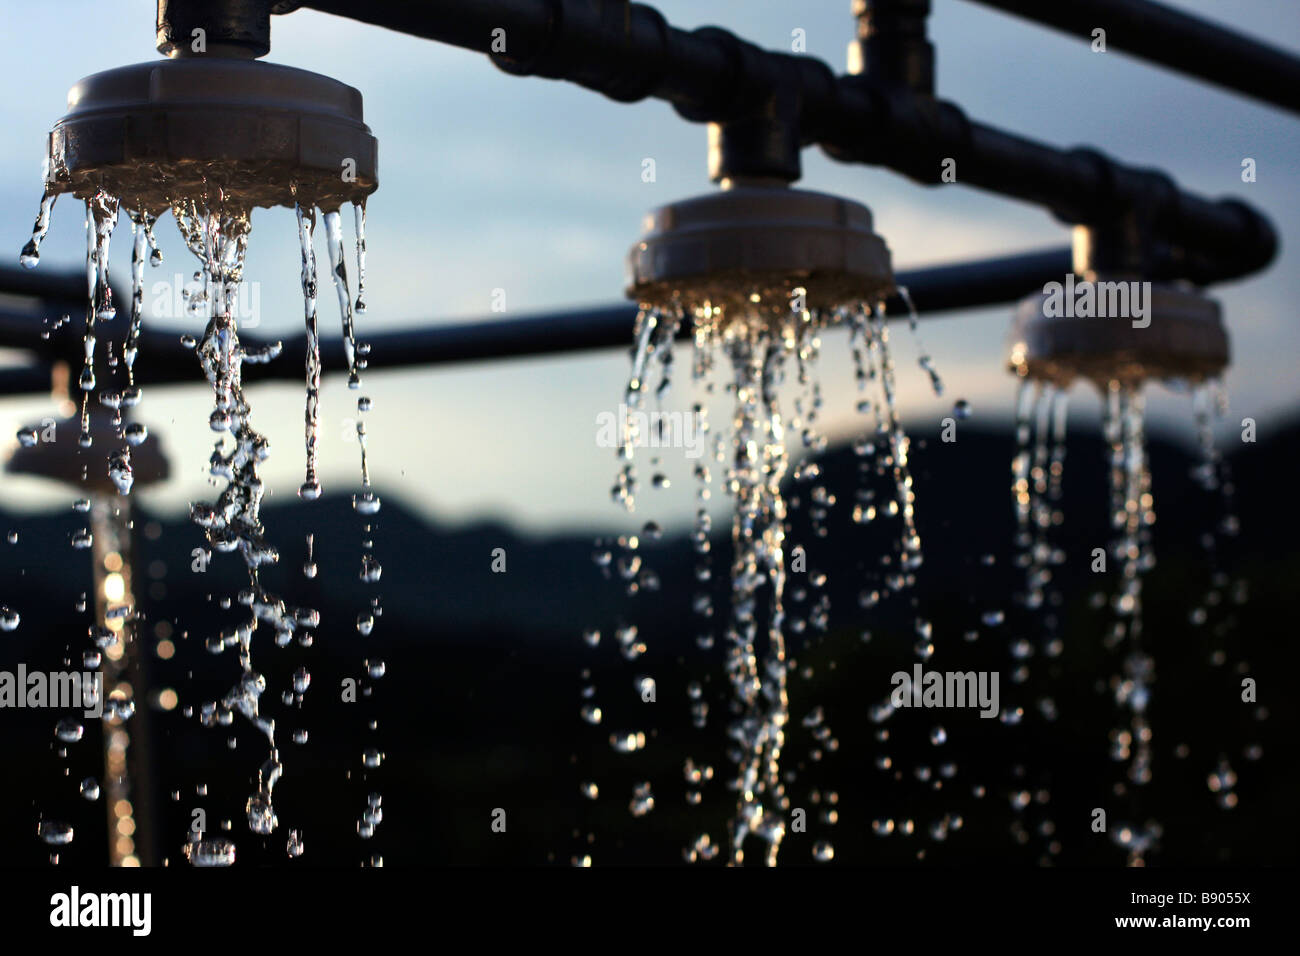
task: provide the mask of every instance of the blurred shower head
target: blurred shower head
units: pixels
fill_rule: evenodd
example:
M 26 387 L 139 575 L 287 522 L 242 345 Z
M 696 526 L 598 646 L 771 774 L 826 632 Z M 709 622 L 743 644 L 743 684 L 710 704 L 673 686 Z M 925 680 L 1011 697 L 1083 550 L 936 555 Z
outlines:
M 23 430 L 36 438 L 15 445 L 4 464 L 4 471 L 9 474 L 22 474 L 48 479 L 88 493 L 103 495 L 117 495 L 121 490 L 123 460 L 110 457 L 107 468 L 102 449 L 120 447 L 119 428 L 103 415 L 90 417 L 91 445 L 83 446 L 78 439 L 83 424 L 80 416 L 75 415 L 55 421 L 51 419 Z M 146 487 L 166 480 L 170 473 L 169 462 L 158 436 L 150 429 L 143 439 L 131 447 L 126 471 L 131 475 L 128 487 Z M 110 469 L 118 469 L 117 481 L 110 476 Z
M 1062 298 L 1056 291 L 1036 293 L 1020 302 L 1010 334 L 1009 368 L 1018 375 L 1066 387 L 1079 377 L 1105 387 L 1111 380 L 1135 386 L 1151 381 L 1195 383 L 1220 376 L 1229 363 L 1229 345 L 1218 302 L 1188 285 L 1128 282 L 1117 278 L 1114 285 L 1125 285 L 1146 299 L 1145 313 L 1135 320 L 1129 308 L 1121 315 L 1076 314 L 1074 308 L 1061 309 Z M 1107 281 L 1094 279 L 1094 289 Z

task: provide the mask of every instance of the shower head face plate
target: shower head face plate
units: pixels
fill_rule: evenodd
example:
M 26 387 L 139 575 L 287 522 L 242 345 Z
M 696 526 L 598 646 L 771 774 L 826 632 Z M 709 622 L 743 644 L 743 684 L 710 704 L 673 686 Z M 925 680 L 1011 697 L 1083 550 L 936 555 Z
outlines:
M 1151 285 L 1147 314 L 1135 325 L 1130 317 L 1064 317 L 1047 307 L 1051 297 L 1039 292 L 1021 301 L 1011 328 L 1009 366 L 1015 374 L 1067 387 L 1079 377 L 1104 387 L 1111 381 L 1137 385 L 1150 381 L 1195 383 L 1219 376 L 1228 366 L 1231 353 L 1218 302 L 1193 289 L 1177 285 L 1155 283 Z
M 757 300 L 786 299 L 795 289 L 803 289 L 807 309 L 830 309 L 847 303 L 876 301 L 894 289 L 891 261 L 886 243 L 873 231 L 871 213 L 865 206 L 833 196 L 778 186 L 738 186 L 658 208 L 646 217 L 644 238 L 629 252 L 627 296 L 653 306 L 694 308 L 706 303 L 730 312 L 742 312 Z
M 356 89 L 320 74 L 254 60 L 209 57 L 165 60 L 127 66 L 92 75 L 79 81 L 68 94 L 68 112 L 49 133 L 46 190 L 87 198 L 102 190 L 120 199 L 124 207 L 157 216 L 175 201 L 202 199 L 238 210 L 310 203 L 328 211 L 361 199 L 377 188 L 377 142 L 362 119 L 362 96 Z

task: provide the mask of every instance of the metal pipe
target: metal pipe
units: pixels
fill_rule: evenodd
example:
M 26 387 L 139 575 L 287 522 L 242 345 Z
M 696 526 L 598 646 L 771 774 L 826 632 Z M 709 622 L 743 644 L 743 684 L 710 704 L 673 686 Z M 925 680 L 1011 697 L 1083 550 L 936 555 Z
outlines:
M 129 724 L 118 717 L 106 718 L 104 730 L 105 766 L 103 792 L 109 827 L 109 858 L 111 866 L 157 866 L 162 862 L 157 832 L 160 788 L 153 770 L 153 723 L 149 699 L 149 653 L 144 642 L 133 588 L 134 552 L 130 499 L 96 492 L 92 497 L 93 555 L 96 620 L 115 634 L 117 640 L 104 651 L 103 671 L 105 715 L 109 714 L 109 696 L 115 693 L 136 705 Z M 110 610 L 128 608 L 131 617 L 112 616 Z
M 1040 0 L 972 0 L 979 3 L 1092 42 L 1094 29 L 1104 29 L 1106 45 L 1184 74 L 1294 112 L 1300 112 L 1300 60 L 1286 51 L 1246 36 L 1220 24 L 1209 22 L 1151 0 L 1070 0 L 1066 2 L 1044 2 Z
M 1265 268 L 1277 252 L 1277 236 L 1266 216 L 1236 200 L 1210 200 L 1182 191 L 1162 172 L 1126 166 L 1092 150 L 1062 150 L 972 121 L 956 106 L 895 85 L 883 85 L 861 76 L 837 77 L 828 64 L 811 57 L 765 51 L 721 29 L 710 27 L 688 32 L 669 26 L 657 9 L 623 0 L 430 0 L 418 6 L 396 0 L 309 0 L 305 6 L 487 53 L 507 72 L 573 81 L 623 102 L 652 97 L 670 102 L 688 121 L 722 123 L 759 115 L 777 92 L 797 96 L 802 143 L 820 145 L 837 160 L 885 165 L 924 183 L 939 184 L 947 160 L 956 160 L 956 181 L 1044 206 L 1068 224 L 1098 225 L 1138 209 L 1150 228 L 1166 271 L 1151 278 L 1183 278 L 1202 284 L 1242 276 Z
M 87 296 L 87 282 L 85 273 L 72 270 L 55 271 L 48 269 L 28 269 L 0 263 L 0 293 L 37 297 L 47 305 L 58 304 L 78 305 L 84 309 Z M 113 299 L 120 302 L 118 289 L 113 288 Z
M 517 358 L 630 346 L 637 308 L 631 303 L 510 319 L 498 319 L 429 326 L 416 330 L 380 333 L 371 337 L 370 369 L 389 369 Z M 1014 302 L 1054 280 L 1060 281 L 1071 268 L 1072 249 L 1064 247 L 983 260 L 902 271 L 894 276 L 898 285 L 907 288 L 921 315 Z M 42 361 L 33 366 L 0 371 L 0 396 L 49 391 L 51 358 L 65 355 L 79 343 L 80 330 L 68 326 L 52 334 L 49 342 L 38 338 L 30 315 L 0 312 L 0 347 L 25 348 L 37 352 Z M 139 385 L 197 383 L 199 374 L 192 352 L 181 345 L 177 333 L 146 329 L 141 334 L 134 378 Z M 287 341 L 279 358 L 267 364 L 244 366 L 245 381 L 300 380 L 305 354 L 305 340 Z M 326 372 L 346 372 L 347 364 L 341 339 L 322 341 L 322 359 Z M 887 314 L 898 318 L 909 313 L 900 297 L 886 299 Z M 251 351 L 271 343 L 243 334 L 240 342 Z M 690 337 L 685 323 L 681 338 Z
M 934 49 L 927 37 L 927 19 L 931 11 L 931 0 L 853 0 L 852 11 L 857 20 L 857 37 L 850 45 L 848 70 L 850 74 L 866 76 L 874 81 L 893 84 L 927 95 L 934 95 Z
M 256 58 L 266 55 L 270 48 L 270 15 L 273 0 L 158 0 L 156 12 L 156 49 L 162 54 L 173 58 L 195 56 L 221 56 L 239 58 Z

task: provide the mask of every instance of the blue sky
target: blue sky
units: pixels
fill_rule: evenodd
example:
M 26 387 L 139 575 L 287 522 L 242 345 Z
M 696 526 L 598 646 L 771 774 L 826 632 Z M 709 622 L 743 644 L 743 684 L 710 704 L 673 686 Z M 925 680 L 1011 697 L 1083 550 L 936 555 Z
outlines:
M 621 299 L 624 256 L 647 208 L 707 190 L 704 127 L 686 123 L 663 103 L 617 104 L 570 84 L 506 76 L 479 55 L 317 13 L 301 11 L 274 20 L 271 61 L 329 74 L 362 90 L 368 122 L 380 141 L 381 188 L 369 203 L 366 331 L 489 315 L 492 289 L 504 288 L 511 315 Z M 975 118 L 1061 146 L 1092 144 L 1122 160 L 1165 168 L 1185 187 L 1210 196 L 1235 195 L 1265 210 L 1282 233 L 1283 252 L 1265 274 L 1214 290 L 1224 305 L 1235 357 L 1228 379 L 1233 418 L 1254 417 L 1265 430 L 1300 405 L 1295 367 L 1300 339 L 1295 303 L 1300 300 L 1300 119 L 1111 52 L 1096 54 L 1085 44 L 961 0 L 936 0 L 930 31 L 937 48 L 937 89 Z M 607 497 L 616 463 L 595 441 L 595 416 L 617 405 L 627 366 L 626 353 L 617 352 L 369 375 L 371 458 L 376 484 L 430 514 L 457 521 L 490 514 L 536 531 L 560 525 L 627 526 Z M 153 0 L 3 2 L 4 138 L 0 140 L 0 246 L 16 258 L 35 215 L 45 134 L 64 109 L 67 88 L 82 75 L 153 58 Z M 959 186 L 928 190 L 887 171 L 842 165 L 808 149 L 801 186 L 850 196 L 870 206 L 900 268 L 1068 243 L 1068 229 L 1039 209 Z M 934 398 L 904 331 L 898 330 L 901 400 L 906 421 L 933 425 L 959 396 L 970 400 L 977 421 L 1007 421 L 1014 387 L 1003 369 L 1008 307 L 946 316 L 923 325 L 923 337 L 949 388 Z M 853 29 L 848 0 L 661 0 L 657 5 L 676 26 L 722 25 L 769 49 L 789 49 L 792 29 L 804 30 L 809 52 L 841 68 Z M 196 386 L 148 389 L 139 416 L 163 434 L 176 477 L 152 496 L 157 506 L 178 507 L 205 494 L 210 393 Z M 301 328 L 297 246 L 292 212 L 256 212 L 246 278 L 259 284 L 262 334 L 292 336 Z M 301 388 L 278 384 L 250 389 L 256 418 L 275 448 L 266 476 L 273 495 L 292 495 L 302 477 Z M 1300 5 L 1292 0 L 1179 0 L 1173 4 L 1300 52 Z M 342 381 L 330 381 L 324 393 L 322 464 L 326 490 L 353 490 L 358 473 L 355 443 L 344 435 L 354 404 Z M 827 334 L 823 373 L 827 431 L 842 438 L 859 430 L 842 333 Z M 57 207 L 41 268 L 77 268 L 84 253 L 83 215 L 65 199 Z M 1157 391 L 1151 401 L 1155 429 L 1189 438 L 1189 399 Z M 6 506 L 65 507 L 69 496 L 26 479 L 7 480 Z M 150 283 L 195 269 L 168 220 L 158 230 L 167 258 Z M 49 412 L 46 400 L 0 399 L 1 435 Z M 661 523 L 676 524 L 690 517 L 684 480 L 654 508 Z M 119 281 L 128 275 L 129 242 L 120 231 L 112 259 Z M 1080 390 L 1073 404 L 1083 422 L 1096 415 L 1094 397 Z M 324 327 L 337 330 L 332 296 L 321 297 Z M 1258 182 L 1240 182 L 1244 157 L 1257 160 Z M 649 156 L 656 160 L 657 182 L 641 182 L 641 164 Z M 187 320 L 151 317 L 155 325 L 197 332 Z

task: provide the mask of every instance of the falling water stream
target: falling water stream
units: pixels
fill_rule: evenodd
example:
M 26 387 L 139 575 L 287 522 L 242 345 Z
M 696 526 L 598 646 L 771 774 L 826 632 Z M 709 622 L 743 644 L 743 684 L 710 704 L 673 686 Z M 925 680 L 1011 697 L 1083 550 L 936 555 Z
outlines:
M 1107 386 L 1102 432 L 1110 450 L 1110 520 L 1113 536 L 1109 551 L 1118 568 L 1119 580 L 1110 601 L 1112 624 L 1105 643 L 1122 654 L 1121 671 L 1110 680 L 1114 702 L 1125 723 L 1111 732 L 1111 758 L 1124 765 L 1126 782 L 1116 788 L 1117 794 L 1130 793 L 1129 814 L 1137 813 L 1139 789 L 1150 783 L 1152 772 L 1152 734 L 1147 712 L 1154 678 L 1154 661 L 1144 650 L 1142 638 L 1142 586 L 1144 573 L 1155 563 L 1150 547 L 1150 527 L 1154 522 L 1144 435 L 1145 402 L 1140 387 L 1113 381 Z M 1159 824 L 1152 821 L 1140 825 L 1126 821 L 1114 829 L 1114 839 L 1127 850 L 1130 865 L 1139 865 L 1160 834 Z
M 614 499 L 634 512 L 640 488 L 633 450 L 651 443 L 641 430 L 650 395 L 658 408 L 672 382 L 674 342 L 683 322 L 693 322 L 692 380 L 703 393 L 691 411 L 712 452 L 695 465 L 697 508 L 692 534 L 699 591 L 691 600 L 697 647 L 711 649 L 719 632 L 708 587 L 716 568 L 708 509 L 717 470 L 732 504 L 729 609 L 721 629 L 732 719 L 728 727 L 735 807 L 728 826 L 725 860 L 739 866 L 756 845 L 760 861 L 775 866 L 786 834 L 792 775 L 783 763 L 792 716 L 791 637 L 824 631 L 830 610 L 823 573 L 789 588 L 789 505 L 781 484 L 789 476 L 807 502 L 813 537 L 823 533 L 833 500 L 818 480 L 820 385 L 815 371 L 822 331 L 835 324 L 848 327 L 863 412 L 874 417 L 874 429 L 854 444 L 862 477 L 852 508 L 854 522 L 897 521 L 896 546 L 860 594 L 861 609 L 910 590 L 923 560 L 906 434 L 898 415 L 895 377 L 883 307 L 857 303 L 826 312 L 790 307 L 787 291 L 755 290 L 744 308 L 711 303 L 642 309 L 637 319 Z M 275 360 L 281 345 L 245 350 L 234 311 L 251 230 L 250 214 L 219 194 L 174 201 L 174 221 L 201 267 L 190 307 L 206 322 L 202 337 L 185 336 L 214 394 L 208 426 L 217 436 L 208 472 L 227 483 L 214 502 L 193 503 L 190 514 L 215 552 L 240 554 L 249 582 L 235 600 L 249 612 L 242 624 L 208 639 L 210 652 L 235 652 L 241 673 L 229 693 L 198 708 L 201 724 L 223 726 L 238 712 L 266 739 L 267 752 L 244 810 L 251 833 L 266 838 L 278 828 L 273 791 L 284 772 L 274 719 L 262 713 L 267 680 L 254 666 L 254 635 L 265 628 L 278 646 L 309 642 L 319 612 L 287 605 L 262 585 L 261 572 L 280 558 L 260 519 L 269 442 L 256 428 L 242 382 L 243 365 Z M 1120 724 L 1110 733 L 1111 757 L 1123 767 L 1128 819 L 1111 830 L 1132 865 L 1143 865 L 1162 832 L 1157 821 L 1141 822 L 1138 795 L 1152 777 L 1153 735 L 1148 715 L 1156 669 L 1142 634 L 1142 577 L 1155 565 L 1150 532 L 1155 520 L 1141 386 L 1111 382 L 1106 385 L 1103 433 L 1110 450 L 1110 545 L 1119 583 L 1111 596 L 1106 644 L 1120 659 L 1109 686 Z M 1032 662 L 1062 653 L 1053 570 L 1065 559 L 1053 536 L 1060 523 L 1067 406 L 1064 389 L 1027 381 L 1017 402 L 1017 447 L 1011 470 L 1022 603 L 1032 623 L 1009 633 L 1013 685 L 1025 684 Z M 125 212 L 133 232 L 130 324 L 122 351 L 126 390 L 99 394 L 121 446 L 106 450 L 105 470 L 122 496 L 135 485 L 132 451 L 148 437 L 143 425 L 124 421 L 123 411 L 142 400 L 135 373 L 142 318 L 144 259 L 160 264 L 152 217 L 101 191 L 86 201 L 87 291 L 79 443 L 90 448 L 97 328 L 118 316 L 109 285 L 109 244 L 120 212 Z M 321 495 L 318 458 L 322 364 L 317 308 L 316 210 L 305 201 L 296 207 L 305 326 L 304 501 Z M 365 206 L 354 206 L 357 294 L 351 297 L 340 211 L 320 211 L 339 309 L 349 388 L 359 390 L 370 350 L 356 339 L 355 319 L 365 313 Z M 1217 565 L 1216 541 L 1236 533 L 1230 482 L 1213 444 L 1212 407 L 1221 394 L 1210 384 L 1194 397 L 1203 487 L 1222 496 L 1224 517 L 1205 544 L 1214 588 L 1191 616 L 1201 625 L 1222 605 L 1228 578 Z M 649 520 L 638 534 L 598 543 L 596 561 L 631 594 L 658 589 L 657 576 L 641 559 L 641 544 L 663 533 Z M 361 396 L 355 425 L 362 483 L 352 505 L 364 523 L 360 578 L 375 585 L 383 572 L 373 552 L 373 517 L 381 507 L 370 481 L 364 420 L 371 399 Z M 229 865 L 236 860 L 233 840 L 192 837 L 185 854 L 194 865 Z M 35 268 L 56 197 L 47 193 L 19 262 Z M 820 747 L 835 739 L 817 702 L 798 700 L 794 711 Z M 1235 769 L 1222 756 L 1207 779 L 1221 806 L 1235 807 Z M 714 429 L 706 412 L 718 373 L 735 403 L 729 423 Z M 686 754 L 687 802 L 698 803 L 715 770 Z M 623 621 L 614 633 L 618 652 L 630 662 L 647 651 L 635 625 Z M 613 750 L 630 754 L 646 747 L 646 731 L 619 727 L 607 734 Z M 368 840 L 382 818 L 382 794 L 370 792 L 358 822 L 358 835 Z M 1033 826 L 1055 856 L 1049 787 L 1036 790 L 1041 817 Z M 37 833 L 52 848 L 72 842 L 72 826 L 43 818 Z M 647 780 L 633 785 L 628 808 L 635 817 L 654 810 L 654 790 Z M 710 709 L 699 683 L 687 688 L 694 727 L 707 728 Z M 917 614 L 914 653 L 923 662 L 935 652 L 930 623 Z M 686 849 L 687 860 L 715 858 L 721 847 L 703 832 Z M 588 724 L 603 724 L 594 685 L 585 682 L 581 714 Z M 382 610 L 377 596 L 357 616 L 356 631 L 364 639 Z M 793 360 L 799 393 L 788 417 L 781 396 Z M 383 751 L 371 744 L 361 754 L 363 776 L 383 764 Z M 912 829 L 912 820 L 880 819 L 872 827 L 880 834 Z M 300 703 L 311 676 L 302 668 L 285 698 Z M 935 840 L 962 823 L 950 813 L 929 830 Z M 919 360 L 937 394 L 943 387 L 923 346 Z M 384 676 L 384 661 L 367 657 L 363 672 L 372 682 Z M 887 699 L 872 708 L 872 721 L 882 725 L 894 712 Z M 1033 703 L 1041 718 L 1055 719 L 1051 693 Z M 303 853 L 303 835 L 294 829 L 286 840 L 289 857 Z M 1030 793 L 1012 795 L 1021 832 Z M 20 627 L 19 614 L 0 607 L 0 629 Z M 86 654 L 87 667 L 112 640 L 91 628 L 98 650 Z M 90 548 L 95 536 L 88 527 L 73 535 L 73 547 Z M 1012 704 L 1002 714 L 1004 723 L 1018 723 L 1027 709 Z M 791 463 L 790 433 L 797 434 L 807 455 Z M 81 734 L 61 721 L 57 737 L 71 745 Z M 831 841 L 816 842 L 814 859 L 834 858 Z M 652 456 L 651 487 L 669 484 Z M 309 535 L 304 575 L 314 577 L 313 540 Z M 100 793 L 92 778 L 79 784 L 83 796 Z M 583 781 L 583 793 L 598 798 L 598 782 Z M 941 746 L 948 733 L 936 726 L 930 742 Z M 120 720 L 129 712 L 115 704 L 105 712 Z M 585 642 L 596 647 L 601 633 L 591 630 Z M 1219 643 L 1230 625 L 1215 623 Z M 1211 660 L 1227 659 L 1220 645 Z
M 1049 689 L 1030 706 L 1016 690 L 1030 682 L 1031 670 L 1039 660 L 1050 666 L 1063 652 L 1059 618 L 1060 590 L 1055 584 L 1055 569 L 1066 561 L 1065 551 L 1055 542 L 1055 535 L 1065 519 L 1061 506 L 1065 460 L 1068 392 L 1051 383 L 1027 380 L 1021 383 L 1016 403 L 1016 450 L 1012 460 L 1012 495 L 1015 520 L 1014 559 L 1021 582 L 1014 599 L 1023 614 L 1012 616 L 1008 631 L 1011 686 L 1014 698 L 1004 712 L 1004 723 L 1019 724 L 1027 717 L 1049 723 L 1056 719 L 1057 704 Z M 1044 845 L 1040 863 L 1049 863 L 1063 849 L 1051 811 L 1051 773 L 1034 754 L 1017 754 L 1010 804 L 1013 811 L 1012 834 L 1018 843 L 1027 844 L 1036 835 Z
M 888 476 L 890 490 L 880 508 L 899 521 L 898 555 L 887 585 L 898 592 L 908 587 L 922 561 L 908 458 L 909 440 L 901 424 L 883 309 L 860 304 L 826 311 L 789 307 L 807 298 L 803 289 L 752 292 L 744 309 L 705 301 L 692 306 L 696 400 L 691 411 L 700 432 L 712 439 L 713 462 L 721 467 L 723 485 L 732 502 L 729 614 L 722 630 L 725 641 L 724 671 L 734 718 L 726 729 L 735 770 L 728 783 L 735 794 L 726 849 L 728 863 L 741 866 L 755 844 L 762 863 L 775 866 L 787 829 L 792 774 L 782 763 L 791 719 L 791 635 L 801 635 L 807 644 L 825 629 L 830 609 L 822 572 L 805 575 L 788 595 L 789 510 L 782 484 L 788 475 L 800 489 L 795 500 L 806 500 L 814 536 L 822 535 L 834 500 L 818 479 L 821 472 L 814 456 L 826 447 L 816 428 L 822 393 L 816 373 L 822 331 L 833 324 L 847 325 L 853 338 L 860 388 L 874 387 L 878 393 L 859 407 L 876 415 L 876 435 L 855 447 L 871 460 L 870 471 Z M 671 386 L 672 345 L 687 314 L 684 309 L 644 306 L 638 316 L 618 454 L 621 464 L 612 495 L 627 511 L 634 511 L 640 486 L 633 449 L 660 443 L 641 429 L 656 420 L 646 403 L 650 394 L 657 404 Z M 690 602 L 699 628 L 695 642 L 702 651 L 713 647 L 712 600 L 706 590 L 715 564 L 710 543 L 711 520 L 705 506 L 712 493 L 713 473 L 706 459 L 695 464 L 698 508 L 691 538 L 698 558 L 693 575 L 703 589 Z M 637 537 L 624 536 L 612 547 L 597 541 L 596 563 L 636 593 L 647 580 Z M 712 429 L 706 408 L 721 355 L 729 366 L 734 410 L 727 429 Z M 812 701 L 800 701 L 800 724 L 811 733 L 814 762 L 837 746 L 823 708 Z M 686 802 L 696 804 L 715 771 L 685 755 Z M 709 833 L 699 833 L 684 852 L 688 862 L 714 859 L 720 847 Z M 709 709 L 699 682 L 687 685 L 693 726 L 706 727 Z M 614 750 L 632 753 L 645 745 L 645 731 L 619 731 L 609 737 Z M 633 625 L 623 624 L 616 633 L 625 657 L 632 660 L 645 650 Z M 654 806 L 649 782 L 635 786 L 630 811 L 638 817 Z M 797 366 L 794 414 L 788 417 L 781 396 L 791 361 Z M 601 723 L 593 685 L 584 687 L 581 714 L 587 723 Z M 876 517 L 873 490 L 854 506 L 854 520 L 865 524 Z M 810 802 L 828 805 L 822 820 L 834 824 L 836 795 L 813 788 Z M 830 840 L 818 840 L 811 849 L 815 860 L 832 860 L 835 850 Z M 937 393 L 942 386 L 923 347 L 920 361 Z M 791 466 L 790 435 L 796 435 L 807 454 Z M 582 790 L 592 800 L 601 794 L 597 782 L 583 781 Z M 589 629 L 586 643 L 597 647 L 601 634 Z M 657 523 L 647 522 L 644 536 L 655 537 Z M 651 485 L 661 488 L 667 481 L 656 471 Z M 791 598 L 807 610 L 793 616 Z M 583 853 L 573 862 L 591 864 L 591 855 Z
M 1097 595 L 1107 612 L 1103 646 L 1117 656 L 1117 670 L 1107 682 L 1117 723 L 1109 733 L 1109 757 L 1124 769 L 1112 792 L 1125 801 L 1123 814 L 1107 828 L 1112 841 L 1124 850 L 1129 866 L 1145 866 L 1163 834 L 1162 825 L 1143 808 L 1141 796 L 1152 780 L 1156 746 L 1150 715 L 1157 665 L 1143 637 L 1143 579 L 1156 564 L 1151 534 L 1156 518 L 1147 450 L 1143 383 L 1109 381 L 1103 389 L 1103 435 L 1109 455 L 1109 522 L 1111 538 L 1105 553 L 1117 581 L 1108 595 Z M 1013 685 L 1024 684 L 1034 658 L 1056 659 L 1063 650 L 1056 605 L 1060 602 L 1052 571 L 1067 557 L 1053 538 L 1064 519 L 1060 507 L 1065 458 L 1066 392 L 1050 383 L 1027 380 L 1021 384 L 1017 405 L 1017 446 L 1012 462 L 1012 495 L 1016 519 L 1015 553 L 1024 578 L 1019 601 L 1029 615 L 1024 625 L 1038 635 L 1035 641 L 1019 635 L 1012 639 Z M 1207 493 L 1219 499 L 1209 511 L 1220 516 L 1201 536 L 1210 588 L 1188 616 L 1192 627 L 1207 627 L 1211 636 L 1210 665 L 1222 668 L 1228 659 L 1223 643 L 1236 625 L 1231 608 L 1245 601 L 1244 581 L 1233 584 L 1221 565 L 1220 546 L 1238 532 L 1231 478 L 1214 442 L 1213 419 L 1227 408 L 1220 384 L 1210 381 L 1193 390 L 1193 416 L 1202 459 L 1192 476 Z M 1208 786 L 1223 809 L 1236 806 L 1236 772 L 1222 753 L 1207 774 Z M 1042 815 L 1034 830 L 1046 839 L 1047 861 L 1061 851 L 1050 815 L 1050 788 L 1043 786 L 1031 795 Z M 1013 791 L 1014 831 L 1021 843 L 1031 838 L 1025 816 L 1031 804 L 1030 790 Z M 1035 703 L 1038 716 L 1049 721 L 1056 719 L 1056 704 L 1049 692 Z M 1258 759 L 1262 748 L 1250 744 L 1242 751 L 1251 759 Z M 1186 746 L 1171 748 L 1176 757 L 1185 756 Z M 1101 570 L 1095 555 L 1089 558 L 1094 571 Z M 1237 672 L 1248 672 L 1243 661 Z
M 219 188 L 216 195 L 173 200 L 171 210 L 183 239 L 200 264 L 201 289 L 188 293 L 190 312 L 206 322 L 202 337 L 182 336 L 182 344 L 193 349 L 214 396 L 208 426 L 218 436 L 209 463 L 210 475 L 227 483 L 215 501 L 192 503 L 190 514 L 214 552 L 238 553 L 247 569 L 249 586 L 237 594 L 237 602 L 249 610 L 244 623 L 207 639 L 211 653 L 236 652 L 241 673 L 234 687 L 219 701 L 208 701 L 197 710 L 204 726 L 228 725 L 232 713 L 239 713 L 265 737 L 268 751 L 245 809 L 250 832 L 267 837 L 279 827 L 272 794 L 283 773 L 275 720 L 261 712 L 268 681 L 254 666 L 254 636 L 264 627 L 279 647 L 289 644 L 296 632 L 306 646 L 321 617 L 314 609 L 291 607 L 261 584 L 261 570 L 278 562 L 280 553 L 267 537 L 260 515 L 265 489 L 260 469 L 271 451 L 267 437 L 256 429 L 241 377 L 244 364 L 270 362 L 282 352 L 279 342 L 251 351 L 241 344 L 235 307 L 250 234 L 249 210 L 231 202 Z M 142 211 L 126 210 L 133 231 L 131 315 L 122 355 L 128 380 L 125 391 L 100 394 L 99 401 L 113 412 L 112 425 L 123 446 L 107 452 L 107 473 L 121 496 L 130 494 L 134 481 L 130 450 L 148 437 L 143 424 L 123 424 L 122 409 L 140 404 L 141 388 L 134 382 L 142 315 L 145 252 L 155 267 L 162 259 L 153 236 L 154 216 Z M 87 252 L 87 307 L 81 387 L 81 447 L 91 447 L 91 396 L 96 387 L 94 364 L 97 325 L 116 318 L 108 272 L 110 238 L 119 214 L 119 199 L 101 191 L 86 200 Z M 306 333 L 306 479 L 299 493 L 307 501 L 319 497 L 317 446 L 322 365 L 316 315 L 316 269 L 312 238 L 317 213 L 309 206 L 297 206 Z M 354 315 L 365 311 L 362 295 L 365 268 L 364 203 L 355 212 L 359 294 L 354 308 L 349 292 L 339 211 L 323 212 L 333 279 L 338 296 L 350 388 L 358 389 L 369 348 L 356 342 Z M 356 429 L 361 456 L 362 492 L 354 497 L 354 507 L 365 521 L 360 578 L 369 583 L 378 583 L 382 570 L 373 553 L 371 521 L 381 502 L 371 488 L 363 424 L 358 417 Z M 191 833 L 184 852 L 194 866 L 229 865 L 235 861 L 235 844 L 229 839 Z M 35 268 L 57 196 L 47 193 L 20 261 L 25 268 Z M 381 818 L 381 794 L 370 793 L 357 829 L 367 839 Z M 39 836 L 53 847 L 72 841 L 72 827 L 43 818 Z M 357 631 L 367 636 L 380 609 L 377 597 L 358 617 Z M 302 668 L 284 698 L 300 703 L 311 679 Z M 363 774 L 379 766 L 383 754 L 370 745 L 362 753 Z M 372 682 L 383 676 L 384 662 L 367 658 L 363 671 Z M 290 858 L 303 853 L 302 834 L 294 829 L 287 840 Z M 95 538 L 87 528 L 73 536 L 73 547 L 89 548 Z M 5 609 L 2 625 L 8 630 L 18 627 L 18 615 Z M 358 415 L 371 409 L 369 398 L 357 401 Z M 306 731 L 297 731 L 294 739 L 305 742 Z M 121 718 L 121 707 L 105 712 Z

